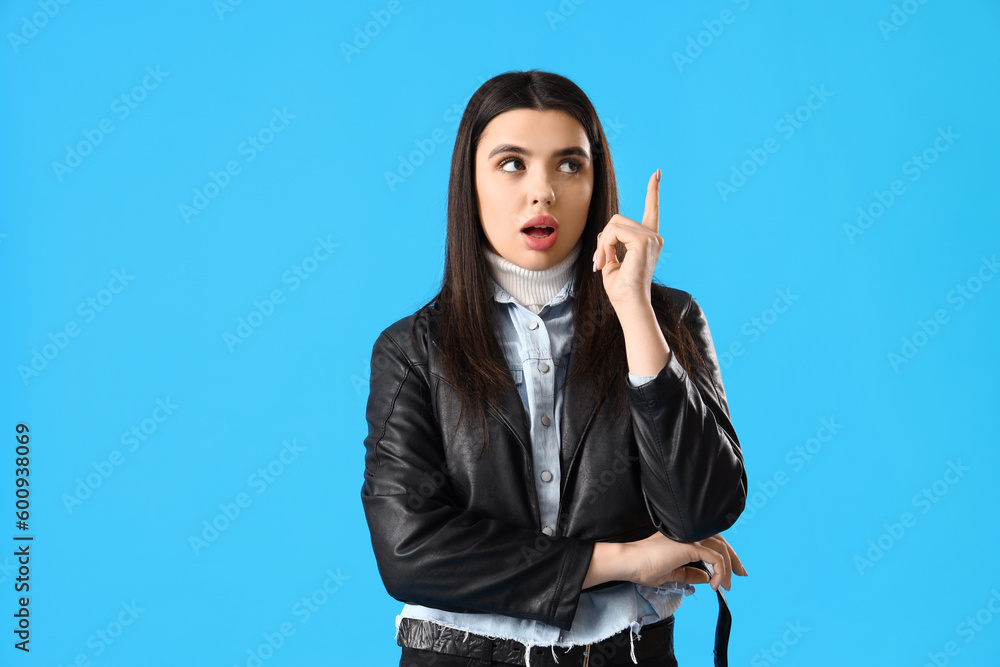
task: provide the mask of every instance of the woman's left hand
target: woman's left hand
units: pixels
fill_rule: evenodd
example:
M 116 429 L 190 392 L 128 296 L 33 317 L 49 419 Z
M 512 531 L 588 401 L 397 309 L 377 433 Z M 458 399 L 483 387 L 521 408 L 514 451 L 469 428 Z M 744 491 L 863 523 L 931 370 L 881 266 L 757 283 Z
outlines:
M 702 540 L 688 543 L 678 542 L 658 532 L 640 541 L 626 544 L 639 546 L 646 549 L 655 549 L 653 558 L 647 557 L 647 561 L 655 563 L 661 562 L 661 556 L 680 544 L 691 544 L 719 555 L 719 567 L 711 566 L 704 558 L 701 562 L 712 567 L 712 576 L 700 568 L 685 564 L 666 573 L 657 575 L 655 583 L 647 583 L 643 585 L 662 585 L 666 582 L 673 582 L 689 584 L 710 583 L 714 578 L 719 582 L 718 586 L 730 591 L 733 572 L 739 576 L 748 576 L 748 573 L 734 550 L 720 533 Z M 644 582 L 633 579 L 637 583 Z
M 693 543 L 695 544 L 709 548 L 723 555 L 725 563 L 725 570 L 723 574 L 723 580 L 722 587 L 729 592 L 731 585 L 731 579 L 734 572 L 740 576 L 748 576 L 748 574 L 736 553 L 728 542 L 723 538 L 721 534 L 716 535 Z
M 658 190 L 660 169 L 650 177 L 641 224 L 620 214 L 614 214 L 598 237 L 594 269 L 602 271 L 604 287 L 613 306 L 618 313 L 620 306 L 651 305 L 651 281 L 663 244 L 663 239 L 658 233 Z M 620 241 L 627 250 L 623 261 L 618 262 L 614 245 Z

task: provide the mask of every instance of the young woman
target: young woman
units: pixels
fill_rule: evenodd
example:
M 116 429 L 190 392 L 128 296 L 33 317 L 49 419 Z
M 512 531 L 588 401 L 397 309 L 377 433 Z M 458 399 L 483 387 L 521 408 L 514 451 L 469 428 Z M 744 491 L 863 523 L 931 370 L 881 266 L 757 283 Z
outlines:
M 559 75 L 535 70 L 501 74 L 484 83 L 470 99 L 459 126 L 451 165 L 444 278 L 439 293 L 415 313 L 385 328 L 373 345 L 362 502 L 379 571 L 389 595 L 405 603 L 396 625 L 401 665 L 673 665 L 673 613 L 696 583 L 709 582 L 721 600 L 715 662 L 724 665 L 729 619 L 721 613 L 732 572 L 747 573 L 720 532 L 734 524 L 746 504 L 747 479 L 706 317 L 689 293 L 657 283 L 652 277 L 662 245 L 658 209 L 659 169 L 650 178 L 641 223 L 619 214 L 615 177 L 605 134 L 590 100 L 577 85 Z

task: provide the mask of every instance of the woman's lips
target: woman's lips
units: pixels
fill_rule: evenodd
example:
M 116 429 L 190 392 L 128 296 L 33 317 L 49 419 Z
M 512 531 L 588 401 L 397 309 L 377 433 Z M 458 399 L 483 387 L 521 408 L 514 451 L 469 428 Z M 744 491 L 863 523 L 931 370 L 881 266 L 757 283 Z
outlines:
M 558 230 L 550 227 L 551 231 L 547 236 L 541 237 L 532 236 L 531 232 L 538 233 L 544 231 L 538 229 L 530 228 L 521 233 L 521 237 L 526 246 L 531 249 L 541 251 L 547 250 L 555 245 L 558 234 Z
M 521 232 L 521 237 L 526 246 L 531 249 L 542 251 L 547 250 L 555 245 L 558 234 L 558 223 L 553 216 L 545 215 L 540 215 L 533 217 L 526 222 Z M 544 225 L 544 229 L 540 227 Z

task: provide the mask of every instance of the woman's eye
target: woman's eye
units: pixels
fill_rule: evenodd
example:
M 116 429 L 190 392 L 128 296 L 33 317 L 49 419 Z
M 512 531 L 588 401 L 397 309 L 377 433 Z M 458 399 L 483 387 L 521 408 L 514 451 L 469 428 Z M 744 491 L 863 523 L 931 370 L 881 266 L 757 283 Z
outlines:
M 517 167 L 523 168 L 523 162 L 518 158 L 508 158 L 501 162 L 499 166 L 500 170 L 513 173 L 521 170 Z M 582 168 L 582 163 L 577 160 L 570 159 L 565 161 L 560 164 L 560 171 L 567 173 L 574 174 L 579 173 Z M 510 164 L 516 166 L 508 168 Z M 569 164 L 569 168 L 563 168 Z
M 568 170 L 568 173 L 576 173 L 580 171 L 582 165 L 579 161 L 575 160 L 567 160 L 561 164 L 566 165 L 571 165 L 572 169 Z

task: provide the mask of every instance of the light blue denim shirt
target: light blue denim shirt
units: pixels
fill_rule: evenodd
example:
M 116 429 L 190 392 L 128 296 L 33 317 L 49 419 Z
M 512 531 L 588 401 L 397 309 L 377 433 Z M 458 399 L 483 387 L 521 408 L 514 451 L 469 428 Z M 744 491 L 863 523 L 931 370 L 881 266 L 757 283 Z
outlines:
M 572 305 L 574 274 L 558 293 L 536 314 L 527 309 L 497 283 L 492 281 L 500 328 L 498 336 L 529 420 L 534 470 L 538 472 L 534 481 L 540 508 L 540 530 L 548 536 L 556 533 L 560 483 L 560 417 L 562 413 L 563 392 L 555 390 L 565 380 L 573 332 Z M 669 582 L 659 587 L 648 587 L 633 583 L 625 582 L 599 590 L 582 592 L 571 628 L 565 631 L 543 622 L 490 613 L 465 613 L 451 612 L 406 603 L 396 620 L 397 630 L 401 617 L 429 620 L 445 626 L 496 638 L 514 639 L 526 645 L 526 655 L 532 646 L 549 645 L 555 656 L 555 646 L 566 647 L 596 643 L 628 627 L 637 634 L 641 627 L 670 616 L 680 605 L 682 598 L 695 592 L 694 585 Z M 628 371 L 628 381 L 635 386 L 645 384 L 657 376 L 637 376 Z

